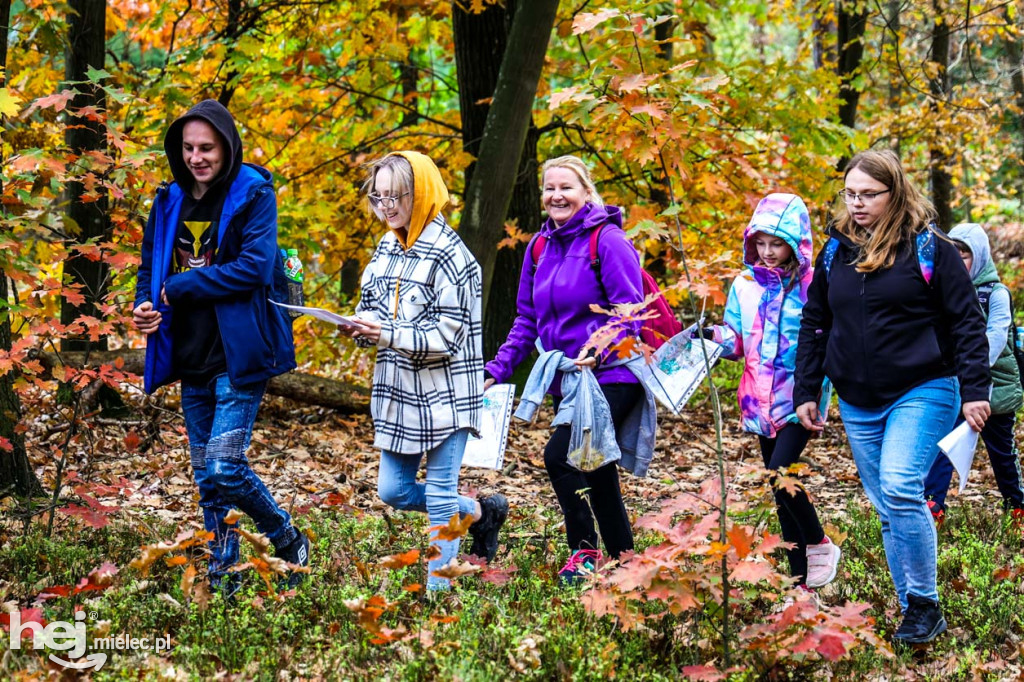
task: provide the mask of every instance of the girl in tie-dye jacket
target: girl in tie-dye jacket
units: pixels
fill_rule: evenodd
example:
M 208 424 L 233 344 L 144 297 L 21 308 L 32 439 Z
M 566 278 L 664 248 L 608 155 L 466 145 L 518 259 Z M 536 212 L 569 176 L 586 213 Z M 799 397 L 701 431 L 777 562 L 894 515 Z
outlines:
M 738 390 L 744 430 L 758 435 L 765 466 L 770 470 L 785 469 L 797 462 L 811 434 L 799 423 L 793 402 L 794 378 L 798 335 L 807 292 L 812 278 L 812 238 L 809 214 L 803 201 L 795 195 L 776 193 L 761 199 L 744 233 L 743 252 L 744 271 L 732 282 L 725 311 L 724 324 L 714 327 L 710 336 L 725 346 L 723 357 L 745 362 Z M 835 578 L 840 551 L 825 535 L 813 505 L 802 488 L 794 493 L 776 487 L 775 494 L 783 539 L 797 546 L 788 552 L 791 573 L 805 589 L 823 586 Z

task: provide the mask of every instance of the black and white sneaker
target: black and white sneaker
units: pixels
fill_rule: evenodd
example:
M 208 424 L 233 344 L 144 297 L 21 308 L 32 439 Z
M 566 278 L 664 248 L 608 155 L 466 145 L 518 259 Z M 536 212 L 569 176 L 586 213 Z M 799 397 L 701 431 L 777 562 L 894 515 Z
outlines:
M 297 537 L 289 544 L 279 549 L 275 549 L 275 556 L 291 564 L 304 567 L 309 565 L 310 555 L 310 542 L 304 533 L 297 531 Z M 306 573 L 291 570 L 287 577 L 286 584 L 287 589 L 293 589 L 303 582 Z
M 509 507 L 507 499 L 501 493 L 488 496 L 479 499 L 482 512 L 482 517 L 470 526 L 469 532 L 473 540 L 469 553 L 491 562 L 497 553 L 499 532 L 507 517 Z

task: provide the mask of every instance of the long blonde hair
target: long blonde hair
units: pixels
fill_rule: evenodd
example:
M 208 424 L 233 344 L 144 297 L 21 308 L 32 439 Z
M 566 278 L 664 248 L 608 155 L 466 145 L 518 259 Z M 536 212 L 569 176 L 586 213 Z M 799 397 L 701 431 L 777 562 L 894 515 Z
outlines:
M 550 159 L 543 164 L 541 170 L 541 179 L 542 185 L 544 176 L 549 169 L 554 168 L 565 168 L 572 171 L 576 174 L 584 188 L 588 193 L 590 203 L 599 206 L 603 206 L 604 202 L 600 196 L 592 179 L 588 168 L 580 158 L 570 155 L 566 155 Z
M 885 210 L 869 231 L 855 223 L 847 206 L 843 202 L 836 224 L 837 230 L 860 247 L 861 253 L 856 266 L 857 271 L 864 273 L 891 267 L 894 263 L 902 245 L 911 242 L 916 234 L 927 228 L 937 215 L 930 201 L 924 197 L 907 176 L 897 155 L 889 150 L 868 150 L 857 154 L 849 161 L 844 172 L 844 180 L 852 170 L 857 169 L 884 185 L 889 191 L 889 200 Z

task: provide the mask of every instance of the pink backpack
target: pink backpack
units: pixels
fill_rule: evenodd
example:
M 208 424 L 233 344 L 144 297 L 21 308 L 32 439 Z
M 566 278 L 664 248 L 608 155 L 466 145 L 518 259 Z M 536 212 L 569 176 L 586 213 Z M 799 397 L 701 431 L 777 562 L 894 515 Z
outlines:
M 644 320 L 640 332 L 643 342 L 656 349 L 663 345 L 666 340 L 681 332 L 684 328 L 673 312 L 653 276 L 645 270 L 641 269 L 643 294 L 645 299 L 652 294 L 659 294 L 647 308 L 655 312 L 656 316 Z M 591 231 L 589 239 L 589 249 L 591 265 L 600 283 L 600 261 L 598 253 L 598 242 L 600 234 L 606 226 L 601 226 Z M 536 268 L 540 256 L 547 243 L 547 238 L 539 233 L 532 242 L 531 253 L 533 267 Z

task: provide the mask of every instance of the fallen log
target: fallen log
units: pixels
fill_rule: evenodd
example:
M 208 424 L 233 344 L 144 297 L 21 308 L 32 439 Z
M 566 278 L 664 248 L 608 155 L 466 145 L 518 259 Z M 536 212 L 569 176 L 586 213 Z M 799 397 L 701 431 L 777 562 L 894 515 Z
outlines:
M 300 402 L 335 409 L 343 413 L 368 413 L 370 393 L 367 388 L 328 378 L 293 371 L 273 378 L 268 382 L 267 393 Z M 113 364 L 119 359 L 123 361 L 122 371 L 143 375 L 145 353 L 144 349 L 120 349 L 111 351 L 93 351 L 88 354 L 88 366 L 95 367 L 105 364 Z M 64 364 L 78 369 L 86 364 L 86 352 L 37 352 L 32 355 L 38 359 L 47 371 Z

